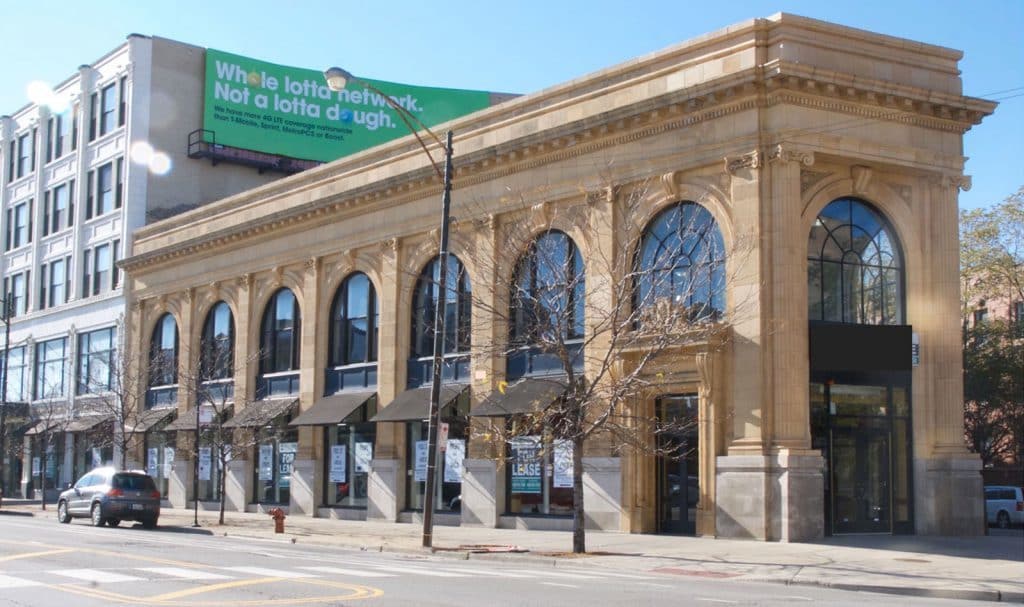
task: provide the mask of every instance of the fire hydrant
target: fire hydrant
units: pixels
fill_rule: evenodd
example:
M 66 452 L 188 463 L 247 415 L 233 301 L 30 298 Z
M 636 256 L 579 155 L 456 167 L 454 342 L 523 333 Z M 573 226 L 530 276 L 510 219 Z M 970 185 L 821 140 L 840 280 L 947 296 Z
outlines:
M 284 533 L 284 523 L 286 516 L 284 512 L 281 508 L 274 508 L 269 511 L 269 515 L 274 519 L 274 529 L 275 533 Z

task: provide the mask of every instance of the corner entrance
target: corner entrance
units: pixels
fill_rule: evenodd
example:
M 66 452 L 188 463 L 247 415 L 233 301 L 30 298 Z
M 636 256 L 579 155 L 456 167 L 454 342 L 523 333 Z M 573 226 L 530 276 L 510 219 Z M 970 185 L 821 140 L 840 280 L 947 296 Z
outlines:
M 657 436 L 659 455 L 656 456 L 657 510 L 657 533 L 695 535 L 697 508 L 699 500 L 698 433 L 698 395 L 692 394 L 665 396 L 658 400 L 658 419 L 669 428 Z
M 907 386 L 894 382 L 854 383 L 848 379 L 843 383 L 830 379 L 811 383 L 812 435 L 814 447 L 821 450 L 828 464 L 825 507 L 826 531 L 831 534 L 880 533 L 912 533 L 910 463 L 910 416 Z

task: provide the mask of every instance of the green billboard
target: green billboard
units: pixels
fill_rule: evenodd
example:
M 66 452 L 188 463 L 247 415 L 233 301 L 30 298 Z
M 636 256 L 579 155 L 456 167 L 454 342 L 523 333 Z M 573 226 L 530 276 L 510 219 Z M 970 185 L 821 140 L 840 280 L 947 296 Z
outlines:
M 408 134 L 409 130 L 387 100 L 364 83 L 381 91 L 428 127 L 489 107 L 490 92 L 424 87 L 366 79 L 349 82 L 344 90 L 335 92 L 328 88 L 321 71 L 278 65 L 207 48 L 203 126 L 205 140 L 216 144 L 307 160 L 330 161 Z

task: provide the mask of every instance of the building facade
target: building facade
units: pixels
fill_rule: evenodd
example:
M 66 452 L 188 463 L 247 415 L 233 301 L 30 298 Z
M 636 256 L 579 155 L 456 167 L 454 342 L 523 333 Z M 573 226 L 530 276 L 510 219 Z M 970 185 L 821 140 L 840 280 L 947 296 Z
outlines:
M 205 49 L 165 39 L 133 34 L 121 45 L 49 90 L 35 91 L 33 102 L 0 120 L 0 139 L 3 252 L 2 260 L 3 296 L 11 304 L 6 403 L 31 403 L 32 427 L 27 431 L 20 456 L 13 448 L 4 467 L 4 484 L 8 494 L 60 489 L 95 465 L 116 459 L 108 438 L 110 412 L 96 410 L 96 396 L 115 390 L 123 341 L 124 287 L 117 263 L 129 250 L 133 232 L 145 223 L 269 181 L 274 174 L 188 159 L 186 143 L 190 131 L 201 125 Z M 9 435 L 8 440 L 21 442 L 21 433 Z
M 627 405 L 658 418 L 691 418 L 693 430 L 679 437 L 687 457 L 667 458 L 603 439 L 586 443 L 582 460 L 588 525 L 607 529 L 799 541 L 837 532 L 980 534 L 983 520 L 979 463 L 963 446 L 958 287 L 957 191 L 970 184 L 963 172 L 962 135 L 995 107 L 993 103 L 963 96 L 956 51 L 782 14 L 746 22 L 451 122 L 456 135 L 453 216 L 442 415 L 449 432 L 437 503 L 440 521 L 450 524 L 568 529 L 573 495 L 556 445 L 539 432 L 532 443 L 496 444 L 480 423 L 483 417 L 515 417 L 516 399 L 551 401 L 564 389 L 541 353 L 497 347 L 520 335 L 511 287 L 537 294 L 538 306 L 579 306 L 564 343 L 587 345 L 578 370 L 584 378 L 598 350 L 592 309 L 613 306 L 618 277 L 597 262 L 623 253 L 669 277 L 684 290 L 706 277 L 701 297 L 664 304 L 695 306 L 724 327 L 717 340 L 682 344 L 647 377 L 652 393 Z M 150 394 L 163 393 L 182 419 L 151 440 L 176 447 L 168 491 L 173 506 L 215 499 L 220 477 L 229 509 L 284 504 L 295 515 L 398 521 L 414 520 L 422 508 L 422 468 L 429 358 L 429 318 L 440 297 L 431 279 L 437 273 L 439 180 L 414 139 L 408 137 L 140 229 L 122 268 L 127 272 L 130 344 L 149 355 Z M 203 387 L 215 382 L 229 407 L 215 410 L 254 437 L 220 466 L 200 448 L 197 467 L 191 449 Z M 586 281 L 585 298 L 562 282 L 540 284 L 554 266 Z M 230 364 L 211 374 L 211 355 L 230 351 Z M 614 351 L 611 355 L 628 371 L 634 353 Z M 700 239 L 681 238 L 683 224 L 700 227 Z

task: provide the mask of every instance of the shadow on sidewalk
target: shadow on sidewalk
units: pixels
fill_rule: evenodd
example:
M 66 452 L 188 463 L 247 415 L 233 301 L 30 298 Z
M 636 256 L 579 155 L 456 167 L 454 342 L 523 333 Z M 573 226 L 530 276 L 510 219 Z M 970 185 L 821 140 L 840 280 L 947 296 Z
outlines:
M 961 537 L 907 535 L 848 535 L 827 537 L 813 543 L 818 545 L 918 553 L 926 560 L 928 555 L 1019 561 L 1024 561 L 1024 542 L 1019 535 L 996 535 Z
M 13 510 L 0 508 L 0 516 L 24 516 L 31 517 L 35 515 L 31 512 L 20 510 Z

